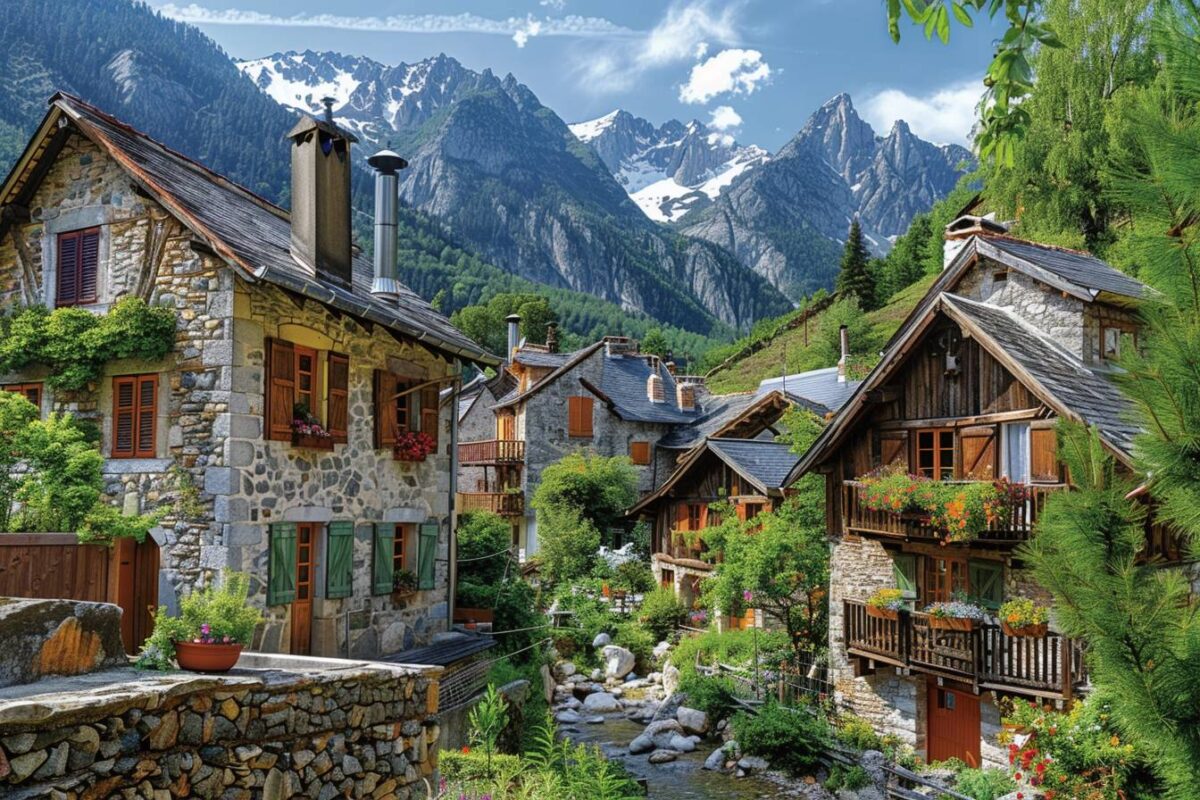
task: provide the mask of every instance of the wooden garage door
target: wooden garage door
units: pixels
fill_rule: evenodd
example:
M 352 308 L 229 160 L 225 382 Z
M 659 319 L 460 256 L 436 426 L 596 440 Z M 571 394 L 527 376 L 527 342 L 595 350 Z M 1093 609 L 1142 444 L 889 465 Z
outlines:
M 981 735 L 979 698 L 974 694 L 939 686 L 932 680 L 928 686 L 928 714 L 927 761 L 932 762 L 956 758 L 975 768 L 980 765 L 980 743 Z

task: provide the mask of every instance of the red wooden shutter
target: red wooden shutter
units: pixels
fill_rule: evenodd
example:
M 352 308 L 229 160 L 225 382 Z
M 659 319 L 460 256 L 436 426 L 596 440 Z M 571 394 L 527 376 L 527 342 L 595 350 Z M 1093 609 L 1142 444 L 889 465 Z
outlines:
M 99 231 L 94 229 L 80 232 L 80 251 L 78 273 L 78 293 L 77 304 L 92 303 L 97 301 Z
M 328 382 L 327 405 L 328 430 L 335 442 L 346 442 L 348 438 L 348 398 L 349 364 L 348 356 L 331 352 L 328 357 Z
M 962 480 L 993 480 L 997 475 L 998 460 L 997 455 L 997 430 L 995 426 L 982 426 L 963 429 L 961 433 L 962 461 Z
M 385 371 L 376 369 L 374 373 L 375 441 L 375 449 L 389 449 L 394 446 L 396 435 L 396 402 L 393 398 L 396 392 L 396 377 Z
M 295 394 L 295 370 L 294 349 L 291 343 L 269 337 L 266 341 L 266 357 L 264 385 L 265 393 L 264 409 L 266 420 L 266 439 L 291 441 L 294 398 Z
M 1057 483 L 1060 479 L 1057 452 L 1056 431 L 1052 426 L 1043 428 L 1032 428 L 1030 432 L 1030 448 L 1031 452 L 1030 465 L 1031 481 Z
M 60 306 L 77 304 L 79 300 L 78 268 L 80 237 L 78 232 L 63 233 L 58 236 L 57 263 L 57 278 L 56 305 Z
M 113 402 L 114 412 L 112 458 L 132 458 L 135 454 L 135 439 L 137 400 L 137 379 L 131 376 L 114 378 L 113 389 Z
M 150 375 L 137 378 L 137 395 L 135 456 L 141 458 L 153 458 L 156 454 L 155 442 L 157 407 L 157 375 Z

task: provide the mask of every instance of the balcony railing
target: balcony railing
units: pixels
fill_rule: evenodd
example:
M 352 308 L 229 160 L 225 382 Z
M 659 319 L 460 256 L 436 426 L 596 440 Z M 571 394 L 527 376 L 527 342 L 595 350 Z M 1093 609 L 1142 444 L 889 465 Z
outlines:
M 488 511 L 504 516 L 519 516 L 523 514 L 525 509 L 525 499 L 523 493 L 495 492 L 461 492 L 456 494 L 459 512 Z
M 969 631 L 945 630 L 931 627 L 927 614 L 901 611 L 896 619 L 884 619 L 868 615 L 865 603 L 845 600 L 843 628 L 847 653 L 892 665 L 973 684 L 979 688 L 1050 698 L 1070 698 L 1087 682 L 1080 643 L 1055 633 L 1048 633 L 1042 637 L 1015 637 L 1006 635 L 1000 626 L 984 623 Z
M 493 439 L 459 443 L 458 448 L 459 463 L 463 465 L 506 464 L 523 463 L 525 455 L 525 444 L 524 440 Z
M 871 510 L 862 502 L 861 491 L 865 486 L 858 481 L 845 481 L 843 485 L 843 526 L 845 531 L 918 540 L 941 540 L 943 532 L 928 523 L 924 515 Z M 990 523 L 987 528 L 975 541 L 996 544 L 1020 543 L 1029 537 L 1049 495 L 1067 488 L 1067 484 L 1030 484 L 1030 500 L 1012 506 L 1007 515 Z

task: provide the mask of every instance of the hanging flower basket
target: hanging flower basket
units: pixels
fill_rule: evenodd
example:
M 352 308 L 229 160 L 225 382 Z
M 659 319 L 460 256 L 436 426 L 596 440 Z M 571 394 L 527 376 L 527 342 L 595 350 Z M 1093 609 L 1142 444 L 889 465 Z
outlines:
M 226 673 L 234 667 L 243 649 L 242 644 L 228 643 L 174 642 L 176 659 L 181 669 L 205 673 Z
M 1025 638 L 1044 638 L 1048 632 L 1048 623 L 1044 622 L 1040 623 L 1015 626 L 1010 625 L 1007 621 L 1001 620 L 1001 626 L 1004 634 L 1010 637 Z
M 396 436 L 393 452 L 393 456 L 395 461 L 416 462 L 425 461 L 427 456 L 434 452 L 436 445 L 432 437 L 423 432 L 402 432 Z

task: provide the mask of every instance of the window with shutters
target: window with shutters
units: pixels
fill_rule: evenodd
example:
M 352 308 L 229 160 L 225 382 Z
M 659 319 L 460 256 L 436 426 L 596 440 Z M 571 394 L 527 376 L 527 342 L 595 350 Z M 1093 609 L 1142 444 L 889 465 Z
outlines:
M 270 526 L 269 539 L 268 582 L 267 605 L 278 605 L 290 603 L 295 599 L 297 578 L 297 525 L 293 523 L 278 523 Z
M 55 306 L 60 307 L 97 303 L 98 285 L 100 228 L 91 228 L 82 230 L 60 233 L 57 238 L 56 291 Z
M 326 586 L 325 597 L 332 599 L 345 598 L 353 595 L 354 524 L 343 520 L 329 523 L 327 530 Z
M 318 400 L 320 396 L 317 350 L 293 344 L 295 359 L 295 386 L 294 405 L 299 406 L 319 420 L 320 416 L 320 408 Z
M 1029 468 L 1031 480 L 1035 482 L 1050 483 L 1060 482 L 1060 468 L 1057 456 L 1057 444 L 1056 431 L 1054 427 L 1033 427 L 1029 434 L 1030 449 Z
M 955 438 L 953 429 L 941 429 L 917 430 L 915 448 L 917 474 L 939 480 L 953 480 L 955 476 Z
M 417 560 L 417 567 L 418 589 L 427 590 L 435 588 L 436 582 L 436 562 L 439 526 L 438 522 L 428 522 L 420 524 Z
M 699 531 L 702 529 L 703 509 L 703 504 L 693 503 L 687 505 L 687 531 Z
M 1003 566 L 1001 562 L 971 559 L 968 564 L 968 573 L 969 593 L 973 600 L 981 606 L 990 610 L 997 610 L 1003 601 Z
M 395 375 L 383 370 L 375 370 L 374 377 L 375 445 L 376 449 L 390 449 L 395 445 L 397 434 L 421 429 L 423 389 L 412 392 L 406 391 L 424 381 Z M 437 423 L 437 406 L 435 401 L 432 405 L 433 413 L 429 419 L 433 430 L 427 432 L 436 439 Z M 437 397 L 436 385 L 433 392 L 433 398 Z
M 291 441 L 296 413 L 301 407 L 328 432 L 333 442 L 342 443 L 348 441 L 349 357 L 340 353 L 320 351 L 275 338 L 268 338 L 265 343 L 265 393 L 266 439 L 280 441 Z
M 651 457 L 650 443 L 643 441 L 630 442 L 629 449 L 629 455 L 633 464 L 638 465 L 650 465 Z
M 995 426 L 978 426 L 961 429 L 960 435 L 962 458 L 962 478 L 966 480 L 992 480 L 996 477 L 998 464 L 997 451 L 997 430 Z
M 111 458 L 154 458 L 156 453 L 157 397 L 158 376 L 154 375 L 117 376 L 113 380 L 113 416 Z
M 593 438 L 593 398 L 585 396 L 569 396 L 568 401 L 568 433 L 569 437 Z
M 25 383 L 23 384 L 9 384 L 0 386 L 0 390 L 16 393 L 21 395 L 40 410 L 41 408 L 43 393 L 43 383 Z

